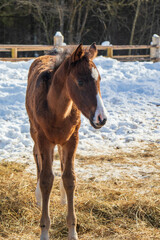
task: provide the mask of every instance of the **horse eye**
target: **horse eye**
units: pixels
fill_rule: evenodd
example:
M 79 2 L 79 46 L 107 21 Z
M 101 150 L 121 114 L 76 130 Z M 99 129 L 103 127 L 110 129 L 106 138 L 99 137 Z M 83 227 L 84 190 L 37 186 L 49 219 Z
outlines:
M 83 86 L 83 81 L 82 80 L 78 80 L 78 84 L 80 87 Z

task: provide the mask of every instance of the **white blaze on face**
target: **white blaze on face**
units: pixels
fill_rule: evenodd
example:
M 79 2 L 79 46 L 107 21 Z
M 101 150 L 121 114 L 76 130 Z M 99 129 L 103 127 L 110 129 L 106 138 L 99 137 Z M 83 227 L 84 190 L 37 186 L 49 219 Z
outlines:
M 93 120 L 94 123 L 97 124 L 99 123 L 99 119 L 100 117 L 101 121 L 104 121 L 102 120 L 107 119 L 106 109 L 105 108 L 103 101 L 100 95 L 99 96 L 99 92 L 96 97 L 97 99 L 97 106 Z
M 92 78 L 96 81 L 98 80 L 98 76 L 99 76 L 97 69 L 94 67 L 92 67 L 91 74 Z

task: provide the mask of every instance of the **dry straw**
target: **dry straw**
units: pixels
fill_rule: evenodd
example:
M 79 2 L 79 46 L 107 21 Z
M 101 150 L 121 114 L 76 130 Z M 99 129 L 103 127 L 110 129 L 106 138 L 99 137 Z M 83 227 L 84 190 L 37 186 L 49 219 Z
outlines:
M 143 181 L 144 180 L 135 180 L 130 178 L 123 180 L 100 182 L 96 182 L 91 179 L 85 181 L 80 179 L 77 185 L 75 201 L 76 201 L 76 210 L 78 221 L 78 232 L 81 239 L 85 240 L 102 239 L 114 240 L 126 239 L 131 240 L 140 239 L 144 240 L 151 239 L 160 239 L 160 191 L 158 187 L 159 183 L 159 179 Z M 17 163 L 1 162 L 0 165 L 0 239 L 3 240 L 33 240 L 39 239 L 40 230 L 39 227 L 40 211 L 35 202 L 34 194 L 36 182 L 36 178 L 25 170 L 26 166 Z M 66 216 L 66 207 L 60 206 L 59 195 L 59 179 L 56 178 L 53 189 L 50 204 L 51 226 L 50 235 L 51 239 L 63 240 L 67 239 L 67 232 L 65 216 Z M 149 189 L 148 192 L 143 190 Z

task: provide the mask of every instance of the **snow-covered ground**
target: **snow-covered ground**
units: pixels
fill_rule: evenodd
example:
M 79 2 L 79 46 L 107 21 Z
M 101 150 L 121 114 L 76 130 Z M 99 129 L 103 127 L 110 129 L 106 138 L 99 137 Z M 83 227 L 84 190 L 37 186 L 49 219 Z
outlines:
M 82 116 L 82 122 L 80 130 L 80 140 L 78 149 L 78 153 L 82 154 L 99 155 L 108 153 L 117 148 L 121 148 L 127 151 L 143 142 L 147 143 L 151 142 L 160 143 L 160 63 L 144 62 L 121 62 L 100 56 L 95 59 L 95 63 L 101 75 L 101 92 L 108 114 L 108 123 L 100 130 L 96 130 L 91 127 L 88 120 Z M 33 61 L 23 62 L 18 62 L 14 63 L 1 61 L 0 64 L 0 159 L 13 159 L 22 158 L 31 155 L 33 143 L 29 131 L 29 123 L 25 108 L 25 97 L 28 69 Z

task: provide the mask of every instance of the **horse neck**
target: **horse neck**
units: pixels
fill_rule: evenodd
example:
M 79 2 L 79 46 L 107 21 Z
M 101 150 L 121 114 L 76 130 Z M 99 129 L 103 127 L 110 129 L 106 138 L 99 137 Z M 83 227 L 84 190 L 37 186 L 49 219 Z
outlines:
M 71 99 L 68 91 L 66 82 L 68 77 L 68 62 L 66 59 L 60 66 L 55 73 L 52 79 L 51 85 L 48 93 L 47 98 L 49 108 L 52 112 L 54 114 L 61 120 L 65 119 L 70 113 L 72 108 L 72 103 L 73 103 Z

